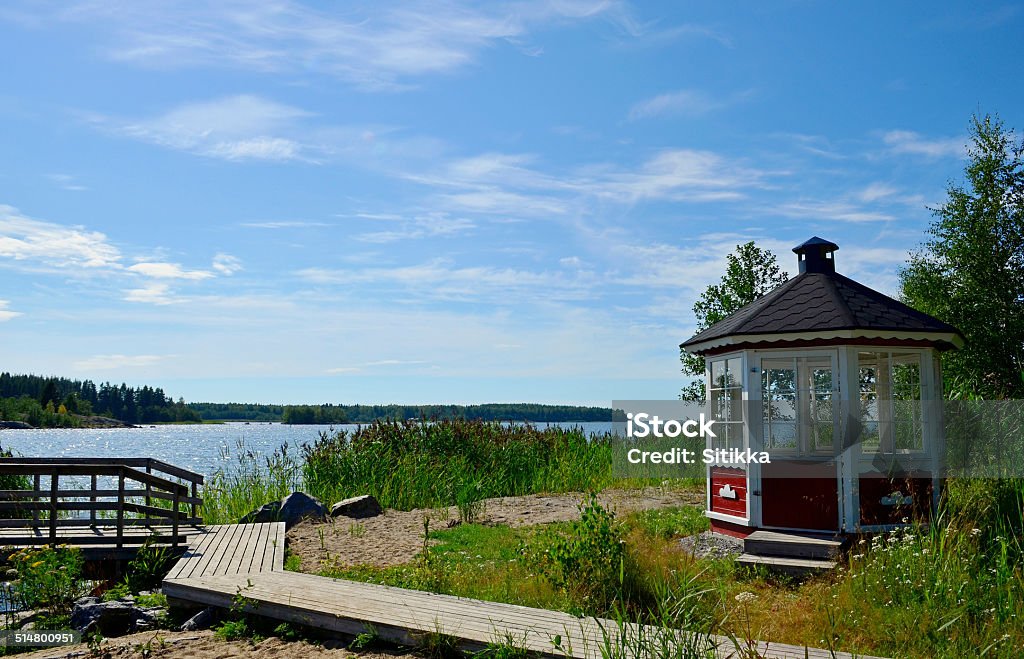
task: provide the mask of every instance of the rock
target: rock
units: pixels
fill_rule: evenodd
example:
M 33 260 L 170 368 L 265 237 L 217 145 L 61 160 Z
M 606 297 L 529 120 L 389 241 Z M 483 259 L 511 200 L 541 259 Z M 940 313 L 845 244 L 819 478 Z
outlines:
M 285 521 L 286 528 L 290 528 L 303 519 L 311 517 L 321 519 L 326 517 L 327 511 L 321 502 L 301 492 L 293 492 L 279 501 L 267 504 L 240 519 L 239 523 L 262 523 L 280 521 Z
M 202 630 L 210 628 L 215 621 L 215 610 L 211 607 L 207 607 L 182 624 L 180 629 L 185 632 Z
M 24 422 L 18 421 L 0 421 L 0 429 L 31 429 L 34 427 L 29 424 Z
M 352 497 L 336 503 L 331 508 L 330 514 L 334 517 L 341 516 L 353 518 L 360 518 L 373 517 L 382 514 L 383 510 L 378 501 L 371 495 L 361 495 L 363 496 Z
M 97 632 L 106 637 L 115 637 L 152 629 L 158 626 L 164 610 L 158 607 L 148 608 L 135 607 L 131 600 L 118 600 L 103 602 L 93 596 L 76 601 L 71 618 L 71 627 L 85 634 Z

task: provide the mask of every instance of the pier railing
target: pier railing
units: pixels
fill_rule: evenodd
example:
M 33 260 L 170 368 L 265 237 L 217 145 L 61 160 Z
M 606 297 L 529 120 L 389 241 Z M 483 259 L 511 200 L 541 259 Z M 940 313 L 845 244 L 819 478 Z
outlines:
M 12 546 L 56 544 L 81 545 L 110 545 L 119 549 L 148 542 L 177 546 L 185 541 L 181 532 L 184 526 L 201 526 L 201 500 L 197 487 L 203 483 L 202 475 L 157 460 L 146 458 L 13 458 L 0 458 L 0 476 L 7 476 L 5 486 L 20 485 L 19 489 L 0 489 L 0 546 Z

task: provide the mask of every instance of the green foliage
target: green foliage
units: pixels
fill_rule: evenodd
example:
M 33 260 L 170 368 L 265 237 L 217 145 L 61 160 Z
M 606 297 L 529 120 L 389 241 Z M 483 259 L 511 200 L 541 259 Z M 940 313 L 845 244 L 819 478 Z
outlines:
M 283 622 L 276 626 L 273 630 L 274 635 L 284 640 L 292 642 L 301 640 L 303 636 L 300 630 L 287 622 Z
M 932 210 L 935 218 L 929 230 L 931 237 L 900 272 L 901 296 L 907 304 L 957 327 L 967 340 L 963 349 L 946 353 L 943 358 L 944 378 L 947 395 L 953 398 L 1019 398 L 1024 396 L 1024 216 L 1024 143 L 995 116 L 972 117 L 968 161 L 965 170 L 966 185 L 949 183 L 946 202 Z
M 735 253 L 727 255 L 727 269 L 720 282 L 709 286 L 693 306 L 697 332 L 701 331 L 720 321 L 788 280 L 788 274 L 780 269 L 775 256 L 772 252 L 759 248 L 751 241 L 736 247 Z M 704 401 L 705 396 L 703 376 L 705 372 L 704 358 L 679 351 L 683 374 L 698 379 L 682 389 L 680 399 Z
M 140 594 L 135 597 L 136 604 L 142 607 L 168 607 L 168 602 L 167 597 L 162 593 L 149 593 L 147 594 Z
M 125 577 L 125 582 L 131 592 L 135 593 L 159 587 L 176 559 L 168 547 L 155 545 L 147 541 L 137 552 L 135 557 L 128 564 Z
M 98 386 L 90 380 L 81 381 L 62 378 L 4 373 L 0 373 L 0 420 L 23 421 L 35 427 L 78 427 L 83 424 L 79 416 L 96 413 L 130 423 L 140 423 L 182 421 L 199 421 L 200 415 L 186 407 L 183 400 L 175 401 L 166 395 L 162 389 L 145 386 L 135 389 L 123 383 L 119 386 L 108 382 Z M 58 411 L 63 406 L 64 412 Z
M 10 559 L 18 575 L 13 594 L 20 608 L 25 609 L 42 609 L 51 617 L 63 617 L 69 615 L 74 601 L 85 593 L 85 586 L 81 579 L 83 562 L 80 550 L 72 547 L 59 546 L 55 548 L 46 547 L 38 549 L 26 548 L 14 553 Z
M 539 557 L 542 573 L 557 588 L 568 592 L 586 608 L 592 610 L 609 608 L 618 592 L 624 567 L 625 551 L 621 528 L 615 523 L 614 514 L 600 506 L 595 495 L 591 493 L 589 502 L 580 506 L 581 519 L 571 523 L 567 533 L 552 533 Z
M 244 447 L 244 443 L 238 442 L 234 467 L 218 469 L 207 481 L 202 491 L 204 520 L 214 524 L 235 523 L 245 515 L 269 502 L 279 500 L 297 489 L 301 481 L 302 465 L 294 459 L 288 444 L 284 444 L 270 456 L 260 456 Z M 322 493 L 309 492 L 314 496 L 322 499 Z
M 349 645 L 349 649 L 353 651 L 358 652 L 368 649 L 380 644 L 380 636 L 376 627 L 371 624 L 367 624 L 364 632 L 357 634 Z
M 385 507 L 404 509 L 465 504 L 471 516 L 473 502 L 486 498 L 549 491 L 574 491 L 600 488 L 611 481 L 611 439 L 607 437 L 588 437 L 582 429 L 538 428 L 528 425 L 449 419 L 429 423 L 407 422 L 377 422 L 353 432 L 322 433 L 318 442 L 304 447 L 303 478 L 308 492 L 326 502 L 362 494 L 372 494 Z
M 122 599 L 132 594 L 131 590 L 127 584 L 128 583 L 122 581 L 111 587 L 102 594 L 102 601 L 112 601 Z
M 681 506 L 676 508 L 655 509 L 639 511 L 629 516 L 629 520 L 637 525 L 649 536 L 665 539 L 675 538 L 693 535 L 703 532 L 709 528 L 709 522 L 702 509 L 695 506 Z
M 225 641 L 232 641 L 252 637 L 252 632 L 246 619 L 238 619 L 236 620 L 226 620 L 214 630 L 216 636 Z

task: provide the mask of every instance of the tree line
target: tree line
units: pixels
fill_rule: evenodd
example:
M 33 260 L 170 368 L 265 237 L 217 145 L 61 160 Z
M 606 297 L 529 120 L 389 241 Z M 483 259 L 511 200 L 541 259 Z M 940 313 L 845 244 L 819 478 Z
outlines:
M 197 422 L 201 420 L 199 413 L 189 408 L 182 399 L 175 401 L 159 387 L 142 386 L 137 388 L 105 382 L 97 385 L 91 380 L 78 381 L 66 378 L 13 374 L 4 371 L 0 376 L 0 420 L 22 421 L 37 427 L 66 426 L 81 425 L 81 417 L 102 416 L 112 418 L 130 424 L 160 422 Z
M 323 424 L 368 423 L 378 420 L 442 419 L 460 418 L 499 421 L 560 422 L 569 421 L 612 421 L 610 408 L 560 405 L 522 404 L 438 405 L 361 405 L 357 404 L 287 405 L 270 405 L 227 403 L 189 403 L 189 408 L 199 413 L 204 420 L 278 421 L 289 424 Z

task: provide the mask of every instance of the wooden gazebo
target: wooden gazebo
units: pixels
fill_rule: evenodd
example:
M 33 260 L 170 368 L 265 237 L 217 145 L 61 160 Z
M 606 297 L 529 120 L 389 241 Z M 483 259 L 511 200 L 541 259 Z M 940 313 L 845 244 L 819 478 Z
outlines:
M 708 448 L 735 448 L 769 452 L 772 464 L 708 464 L 706 513 L 715 531 L 745 538 L 757 529 L 835 534 L 885 529 L 917 515 L 928 515 L 937 505 L 941 481 L 942 431 L 940 351 L 962 347 L 963 335 L 955 328 L 835 272 L 836 244 L 814 237 L 793 249 L 799 260 L 799 274 L 767 294 L 684 342 L 680 348 L 705 358 L 708 402 L 724 430 L 708 441 Z

